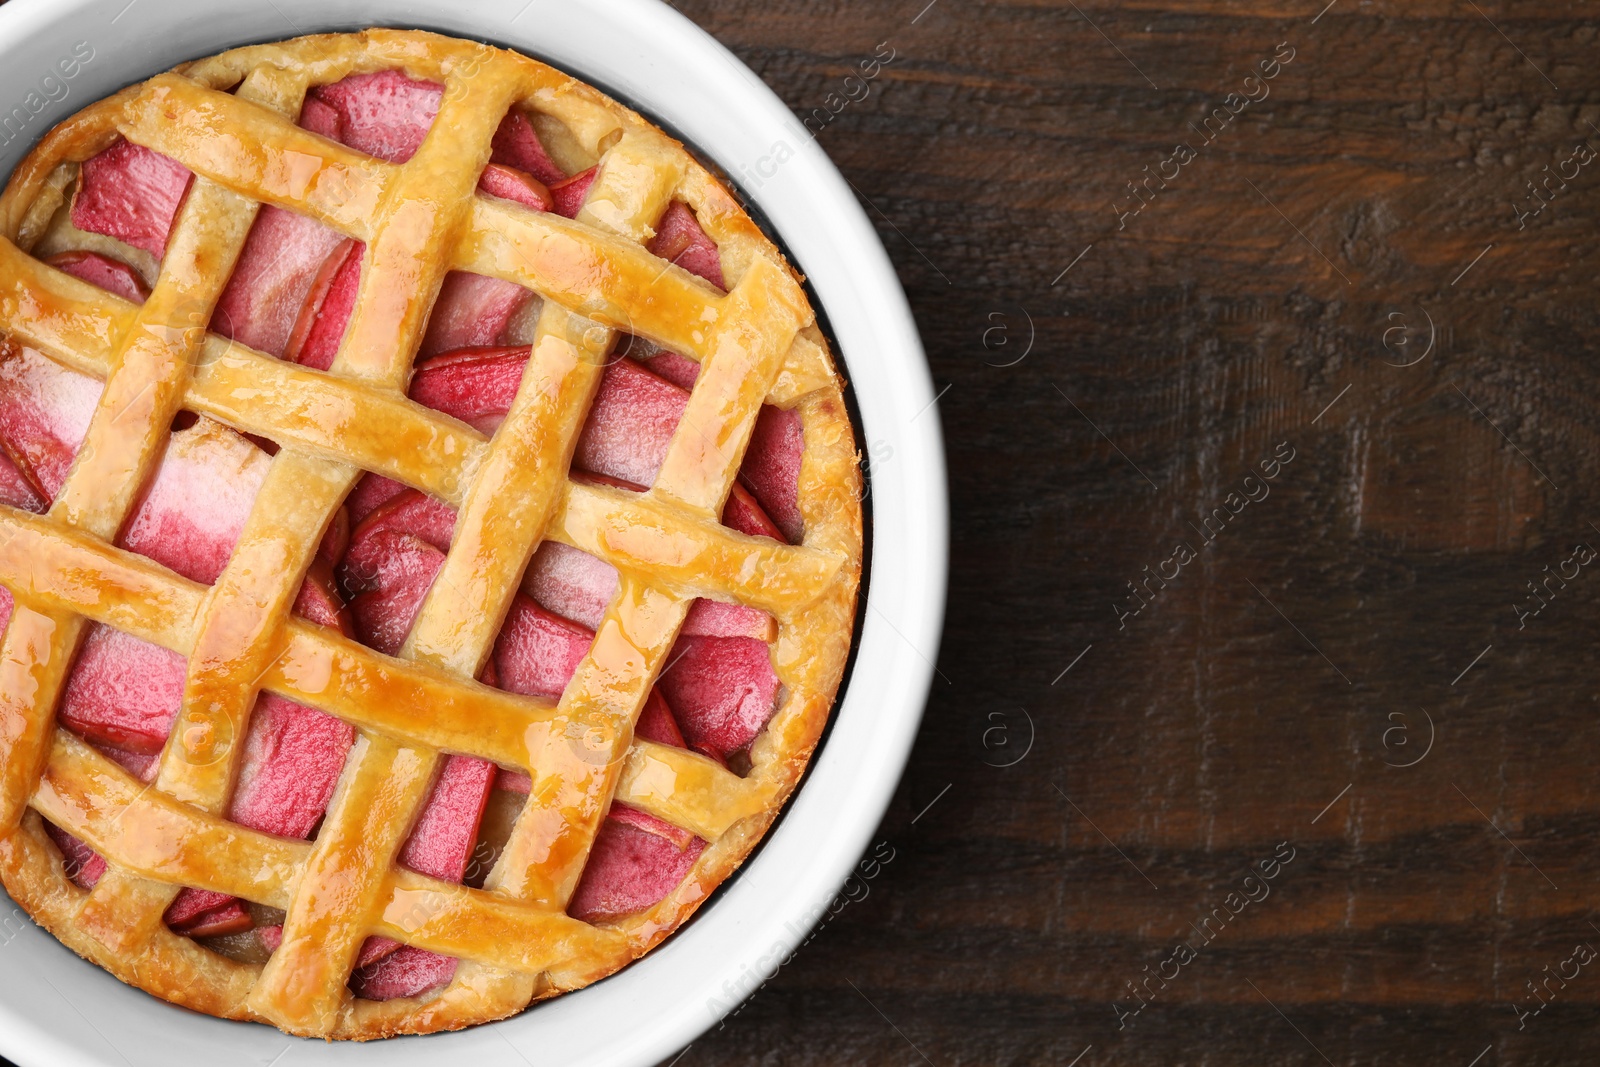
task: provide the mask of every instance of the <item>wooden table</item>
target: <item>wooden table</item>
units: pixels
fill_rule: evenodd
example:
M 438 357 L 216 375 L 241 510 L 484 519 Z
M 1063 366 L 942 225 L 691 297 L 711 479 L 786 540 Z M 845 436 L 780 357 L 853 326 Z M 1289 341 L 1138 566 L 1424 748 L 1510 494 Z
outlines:
M 1580 963 L 1600 942 L 1596 680 L 1600 585 L 1600 521 L 1596 291 L 1600 161 L 1578 162 L 1600 138 L 1596 12 L 1573 4 L 1461 0 L 1149 3 L 693 3 L 682 9 L 737 52 L 801 116 L 835 108 L 818 140 L 861 194 L 907 290 L 930 358 L 948 450 L 953 525 L 950 601 L 934 692 L 910 767 L 878 835 L 895 857 L 726 1026 L 691 1045 L 677 1067 L 754 1063 L 1041 1064 L 1590 1064 L 1600 1044 L 1600 959 Z M 844 81 L 883 41 L 895 56 L 868 84 Z M 1267 881 L 1252 866 L 1291 853 Z
M 953 524 L 950 608 L 927 722 L 868 869 L 817 935 L 732 1018 L 683 1052 L 676 1065 L 777 1064 L 1589 1064 L 1599 1044 L 1600 961 L 1579 962 L 1600 939 L 1596 696 L 1599 573 L 1574 546 L 1600 546 L 1594 306 L 1600 166 L 1574 159 L 1577 144 L 1600 145 L 1596 26 L 1576 4 L 1525 2 L 1247 2 L 850 5 L 831 0 L 684 2 L 684 11 L 737 52 L 802 116 L 862 196 L 911 298 L 931 361 L 949 455 Z M 1557 171 L 1538 215 L 1526 186 Z M 1547 980 L 1545 1010 L 1524 983 Z

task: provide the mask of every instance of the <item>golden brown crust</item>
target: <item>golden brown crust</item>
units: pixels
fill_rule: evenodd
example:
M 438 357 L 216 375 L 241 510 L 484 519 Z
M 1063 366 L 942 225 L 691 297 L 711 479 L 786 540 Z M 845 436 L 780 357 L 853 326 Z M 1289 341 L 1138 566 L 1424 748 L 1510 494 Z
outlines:
M 795 786 L 829 716 L 848 654 L 861 562 L 860 467 L 839 380 L 797 278 L 733 198 L 677 142 L 584 83 L 517 54 L 422 32 L 375 30 L 242 48 L 177 68 L 89 107 L 49 133 L 0 194 L 0 326 L 10 338 L 108 383 L 79 458 L 48 517 L 0 507 L 0 580 L 17 602 L 0 654 L 0 873 L 10 894 L 72 949 L 152 994 L 215 1016 L 270 1021 L 295 1034 L 358 1039 L 452 1029 L 516 1013 L 530 1002 L 604 977 L 670 935 L 749 854 Z M 363 469 L 378 471 L 457 506 L 456 538 L 405 647 L 393 659 L 288 616 L 288 608 L 328 520 Z M 331 374 L 306 371 L 206 333 L 203 328 L 261 202 L 307 214 L 369 246 L 356 307 Z M 783 697 L 742 778 L 696 754 L 632 738 L 633 724 L 695 596 L 753 604 L 777 618 L 773 658 Z M 231 563 L 210 591 L 111 544 L 182 406 L 281 444 Z M 153 284 L 150 300 L 136 306 L 47 267 L 30 256 L 78 164 L 121 136 L 175 158 L 198 175 L 160 265 L 135 263 Z M 411 360 L 444 273 L 453 268 L 506 278 L 545 297 L 522 390 L 494 439 L 404 398 Z M 190 657 L 183 706 L 152 791 L 54 723 L 52 708 L 86 621 L 107 623 Z M 556 538 L 615 564 L 623 577 L 590 651 L 558 704 L 510 695 L 473 682 L 540 539 Z M 699 380 L 654 489 L 641 496 L 568 481 L 567 465 L 616 331 L 637 333 L 703 363 Z M 359 736 L 316 842 L 284 841 L 222 820 L 250 708 L 264 687 L 354 724 Z M 482 891 L 429 879 L 393 864 L 442 751 L 471 754 L 530 772 L 538 786 Z M 598 827 L 614 797 L 689 829 L 709 842 L 684 881 L 654 908 L 594 926 L 564 915 Z M 399 167 L 369 158 L 293 125 L 308 87 L 393 67 L 445 85 L 439 119 L 412 160 Z M 798 486 L 805 542 L 791 547 L 731 532 L 717 523 L 762 402 L 798 410 L 806 440 Z M 598 160 L 599 172 L 575 221 L 472 194 L 506 108 L 528 108 L 568 157 Z M 167 930 L 160 914 L 182 885 L 212 889 L 287 910 L 283 944 L 265 966 L 233 962 Z M 345 986 L 357 947 L 374 933 L 464 960 L 441 992 L 383 1003 L 354 999 Z M 643 250 L 671 199 L 685 200 L 720 247 L 726 295 Z M 90 894 L 71 883 L 40 817 L 87 841 L 110 865 Z

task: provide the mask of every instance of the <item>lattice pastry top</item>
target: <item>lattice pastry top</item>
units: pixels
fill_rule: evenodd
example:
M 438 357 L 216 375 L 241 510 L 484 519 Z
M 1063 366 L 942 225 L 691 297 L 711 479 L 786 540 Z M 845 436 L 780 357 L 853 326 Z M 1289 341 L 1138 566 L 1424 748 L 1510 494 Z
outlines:
M 502 1017 L 613 972 L 670 934 L 750 852 L 792 790 L 827 720 L 849 651 L 862 549 L 859 461 L 838 378 L 797 278 L 734 200 L 678 143 L 588 85 L 515 53 L 420 32 L 375 30 L 242 48 L 162 74 L 85 109 L 47 134 L 0 195 L 0 599 L 7 621 L 0 657 L 0 869 L 7 892 L 66 944 L 128 982 L 191 1009 L 337 1039 L 435 1031 Z

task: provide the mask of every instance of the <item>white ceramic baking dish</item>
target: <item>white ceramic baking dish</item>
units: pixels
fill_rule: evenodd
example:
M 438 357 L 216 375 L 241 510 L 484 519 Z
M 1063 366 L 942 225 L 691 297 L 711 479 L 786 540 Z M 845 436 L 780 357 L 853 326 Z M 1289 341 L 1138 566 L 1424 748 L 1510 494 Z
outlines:
M 832 727 L 805 782 L 761 849 L 693 922 L 650 955 L 612 978 L 500 1023 L 451 1034 L 354 1045 L 292 1039 L 267 1026 L 226 1022 L 172 1007 L 122 983 L 68 951 L 0 894 L 0 1053 L 24 1067 L 209 1063 L 418 1065 L 649 1064 L 674 1054 L 744 998 L 798 943 L 864 851 L 899 779 L 919 723 L 937 652 L 945 589 L 947 510 L 938 414 L 914 322 L 883 247 L 841 175 L 775 95 L 725 47 L 657 0 L 504 0 L 272 0 L 250 4 L 199 0 L 10 0 L 0 8 L 0 170 L 6 176 L 45 130 L 90 102 L 177 63 L 247 43 L 376 25 L 431 29 L 517 49 L 573 72 L 659 120 L 735 180 L 813 287 L 859 404 L 863 452 L 871 458 L 870 534 L 857 658 Z M 56 60 L 93 53 L 63 80 Z

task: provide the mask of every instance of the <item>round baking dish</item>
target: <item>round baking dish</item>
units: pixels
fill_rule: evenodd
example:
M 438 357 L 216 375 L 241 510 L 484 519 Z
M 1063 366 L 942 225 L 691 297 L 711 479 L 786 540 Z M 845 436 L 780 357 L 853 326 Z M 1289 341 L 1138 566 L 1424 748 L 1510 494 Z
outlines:
M 43 132 L 87 103 L 177 63 L 250 42 L 377 25 L 424 28 L 510 47 L 569 70 L 666 126 L 726 173 L 809 281 L 859 405 L 861 450 L 872 459 L 869 552 L 856 662 L 805 783 L 760 850 L 691 925 L 620 974 L 512 1019 L 452 1034 L 354 1045 L 295 1040 L 265 1026 L 224 1022 L 168 1006 L 79 959 L 0 895 L 0 1053 L 23 1065 L 230 1062 L 422 1064 L 442 1056 L 482 1063 L 648 1064 L 673 1054 L 755 989 L 803 937 L 868 844 L 908 756 L 933 669 L 945 592 L 946 508 L 942 455 L 928 374 L 910 312 L 881 245 L 843 180 L 801 125 L 758 79 L 714 39 L 656 0 L 601 0 L 581 6 L 536 0 L 493 7 L 428 0 L 279 0 L 222 11 L 202 0 L 15 0 L 0 9 L 0 173 L 8 173 Z M 87 53 L 71 80 L 60 77 L 55 59 Z

